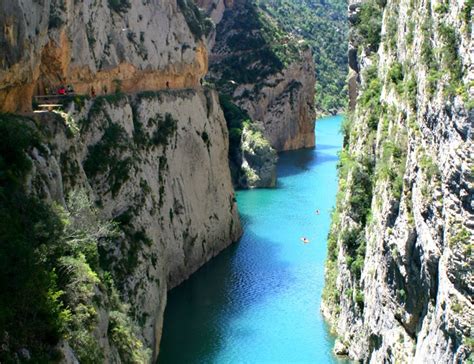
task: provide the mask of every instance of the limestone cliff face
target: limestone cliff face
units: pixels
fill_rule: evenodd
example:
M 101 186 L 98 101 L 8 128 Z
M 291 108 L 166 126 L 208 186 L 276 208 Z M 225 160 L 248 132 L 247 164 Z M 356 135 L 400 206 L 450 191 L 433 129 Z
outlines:
M 472 2 L 414 1 L 407 0 L 378 2 L 369 1 L 350 1 L 349 14 L 352 25 L 350 51 L 350 93 L 353 112 L 345 126 L 345 148 L 341 156 L 340 189 L 329 240 L 326 279 L 322 310 L 339 338 L 336 351 L 365 362 L 461 363 L 471 361 L 473 349 L 472 334 L 474 313 L 473 240 L 474 223 L 473 198 L 473 105 Z
M 30 156 L 34 167 L 29 182 L 30 190 L 38 196 L 61 202 L 70 190 L 85 188 L 100 207 L 101 214 L 118 222 L 122 233 L 113 245 L 103 247 L 103 253 L 115 280 L 119 285 L 121 299 L 133 308 L 130 312 L 131 319 L 140 327 L 139 338 L 156 359 L 160 338 L 167 291 L 184 280 L 206 262 L 239 237 L 241 230 L 227 161 L 228 135 L 225 120 L 218 102 L 217 94 L 212 91 L 182 90 L 103 98 L 86 101 L 84 105 L 72 104 L 68 112 L 67 127 L 62 119 L 44 115 L 39 121 L 51 137 L 46 141 L 44 151 L 33 150 Z M 95 334 L 104 353 L 106 362 L 120 362 L 121 358 L 109 337 L 107 307 L 102 307 Z
M 225 113 L 232 118 L 227 120 L 229 128 L 242 136 L 235 147 L 231 142 L 231 159 L 235 185 L 242 188 L 263 187 L 272 187 L 275 183 L 273 175 L 276 167 L 273 149 L 280 151 L 310 147 L 314 147 L 314 97 L 315 81 L 314 64 L 310 49 L 302 44 L 302 40 L 281 32 L 272 19 L 263 13 L 252 0 L 225 1 L 221 0 L 198 0 L 198 4 L 217 24 L 216 30 L 209 35 L 206 42 L 211 50 L 209 80 L 215 84 L 221 95 L 245 111 L 247 120 L 257 122 L 255 127 L 261 131 L 271 147 L 266 149 L 264 158 L 245 158 L 245 149 L 254 133 L 245 133 L 241 122 L 232 117 L 235 113 Z M 261 140 L 254 140 L 251 144 L 260 145 Z
M 98 314 L 91 329 L 106 362 L 143 362 L 146 356 L 154 362 L 158 353 L 167 291 L 177 285 L 241 235 L 241 229 L 228 164 L 228 132 L 217 94 L 200 86 L 201 78 L 207 73 L 208 61 L 206 42 L 214 27 L 191 0 L 141 1 L 117 0 L 83 1 L 0 1 L 0 112 L 31 112 L 33 96 L 51 93 L 61 85 L 71 85 L 77 94 L 72 102 L 64 102 L 65 110 L 56 117 L 50 113 L 34 115 L 44 140 L 43 148 L 30 151 L 33 169 L 28 182 L 29 192 L 40 199 L 64 203 L 69 192 L 85 189 L 105 219 L 114 219 L 119 225 L 122 234 L 113 244 L 101 247 L 101 258 L 119 288 L 121 310 L 113 320 L 107 295 L 99 285 L 95 290 L 99 303 L 90 303 Z M 117 319 L 128 333 L 138 328 L 136 344 L 133 339 L 127 345 L 144 349 L 135 358 L 133 348 L 119 348 L 111 331 Z M 60 345 L 66 361 L 73 362 L 77 356 L 73 342 Z M 98 98 L 90 98 L 93 89 Z
M 233 3 L 224 13 L 221 21 L 217 26 L 217 35 L 211 58 L 211 79 L 215 80 L 222 91 L 231 95 L 236 104 L 246 110 L 251 118 L 263 122 L 265 136 L 277 151 L 289 150 L 314 146 L 314 93 L 315 79 L 314 64 L 309 47 L 299 46 L 302 41 L 292 37 L 278 34 L 272 20 L 258 10 L 252 1 L 241 0 Z
M 197 16 L 192 2 L 185 0 L 169 0 L 161 2 L 140 1 L 131 3 L 127 0 L 111 2 L 104 0 L 96 1 L 88 0 L 79 2 L 73 1 L 48 0 L 40 2 L 30 0 L 26 1 L 0 1 L 0 22 L 3 26 L 0 36 L 2 51 L 0 55 L 0 111 L 27 111 L 31 109 L 31 97 L 64 84 L 71 84 L 77 93 L 90 94 L 92 86 L 97 94 L 113 92 L 117 89 L 127 92 L 173 88 L 195 87 L 207 71 L 207 51 L 204 44 L 204 38 L 212 29 L 212 25 Z
M 232 2 L 228 0 L 196 0 L 196 4 L 205 11 L 206 14 L 211 17 L 215 24 L 217 24 L 221 21 L 225 11 L 226 7 L 228 8 L 232 6 Z
M 263 87 L 255 94 L 256 89 L 260 87 L 256 84 L 247 84 L 239 85 L 235 90 L 233 95 L 239 105 L 248 112 L 252 119 L 262 121 L 264 126 L 263 133 L 273 147 L 278 151 L 283 151 L 314 147 L 315 143 L 314 127 L 315 123 L 314 98 L 314 87 L 315 81 L 314 64 L 309 48 L 300 54 L 301 59 L 290 64 L 279 73 L 268 76 L 263 82 Z

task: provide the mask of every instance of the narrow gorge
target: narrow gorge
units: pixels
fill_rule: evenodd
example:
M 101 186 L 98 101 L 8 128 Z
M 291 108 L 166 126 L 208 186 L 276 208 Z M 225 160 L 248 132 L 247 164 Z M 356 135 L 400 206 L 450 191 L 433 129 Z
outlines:
M 351 363 L 472 363 L 474 359 L 474 263 L 473 254 L 474 207 L 473 142 L 474 93 L 473 0 L 0 0 L 0 363 Z
M 229 113 L 233 108 L 245 117 L 239 120 L 244 133 L 230 139 L 236 151 L 247 146 L 246 160 L 269 176 L 263 185 L 275 185 L 276 153 L 255 118 L 266 119 L 271 110 L 265 108 L 251 120 L 246 111 L 229 102 L 221 89 L 206 81 L 213 39 L 219 39 L 215 23 L 190 0 L 148 1 L 109 0 L 95 1 L 32 0 L 28 1 L 0 1 L 1 45 L 0 100 L 1 157 L 0 161 L 1 237 L 0 362 L 153 362 L 157 358 L 167 293 L 231 243 L 237 241 L 242 233 L 229 167 Z M 307 94 L 295 88 L 296 102 L 286 96 L 278 97 L 292 80 L 290 75 L 273 97 L 272 106 L 292 111 L 287 119 L 282 119 L 282 130 L 291 130 L 291 134 L 273 132 L 274 148 L 289 149 L 314 145 L 314 114 L 311 103 L 314 92 L 314 69 L 312 60 L 297 67 L 308 67 Z M 231 2 L 218 6 L 227 8 L 224 19 L 241 16 Z M 272 73 L 285 72 L 289 66 L 273 53 L 273 61 L 279 65 Z M 253 3 L 242 1 L 234 6 L 252 8 Z M 259 22 L 259 12 L 254 12 L 257 27 L 264 27 Z M 273 116 L 273 127 L 278 128 L 279 119 Z M 277 28 L 273 27 L 268 35 L 275 36 Z

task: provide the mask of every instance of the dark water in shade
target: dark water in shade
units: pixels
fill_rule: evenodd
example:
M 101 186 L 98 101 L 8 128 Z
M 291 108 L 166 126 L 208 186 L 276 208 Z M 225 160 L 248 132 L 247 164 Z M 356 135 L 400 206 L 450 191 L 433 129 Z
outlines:
M 342 363 L 332 355 L 333 341 L 319 311 L 320 299 L 324 281 L 324 262 L 326 254 L 326 239 L 330 223 L 330 211 L 334 205 L 337 188 L 337 152 L 341 149 L 342 137 L 339 132 L 342 116 L 319 119 L 317 125 L 317 149 L 282 153 L 278 165 L 278 185 L 276 189 L 241 191 L 236 195 L 245 233 L 239 243 L 233 245 L 202 268 L 187 281 L 169 293 L 159 359 L 159 363 Z M 300 239 L 303 235 L 310 239 L 310 244 L 304 245 Z M 320 209 L 320 215 L 315 214 L 316 209 Z

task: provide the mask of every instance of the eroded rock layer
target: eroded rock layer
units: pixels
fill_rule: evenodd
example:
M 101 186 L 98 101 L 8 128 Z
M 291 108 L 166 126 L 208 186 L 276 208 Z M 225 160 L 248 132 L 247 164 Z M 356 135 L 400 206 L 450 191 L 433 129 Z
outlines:
M 207 71 L 207 50 L 204 44 L 204 36 L 212 30 L 212 24 L 201 21 L 192 1 L 133 2 L 133 7 L 128 0 L 106 1 L 70 1 L 48 0 L 40 2 L 31 0 L 27 1 L 0 1 L 0 24 L 4 25 L 0 37 L 2 49 L 0 56 L 0 110 L 13 112 L 31 110 L 32 96 L 53 92 L 61 85 L 71 85 L 78 94 L 90 94 L 93 88 L 96 94 L 107 94 L 118 90 L 126 92 L 172 88 L 185 88 L 197 86 Z
M 322 310 L 338 337 L 337 352 L 365 362 L 458 363 L 472 361 L 474 312 L 474 261 L 472 253 L 474 224 L 473 205 L 473 116 L 472 1 L 376 1 L 350 1 L 349 14 L 351 25 L 349 60 L 351 71 L 349 85 L 353 112 L 345 125 L 345 147 L 341 156 L 340 189 L 328 244 L 328 257 Z

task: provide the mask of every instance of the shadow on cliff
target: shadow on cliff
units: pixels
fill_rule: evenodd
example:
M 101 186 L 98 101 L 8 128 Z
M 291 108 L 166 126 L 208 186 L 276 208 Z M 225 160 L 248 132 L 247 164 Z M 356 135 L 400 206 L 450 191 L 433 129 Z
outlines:
M 239 243 L 234 244 L 204 266 L 187 281 L 169 293 L 158 363 L 193 363 L 218 362 L 220 352 L 226 341 L 241 335 L 251 335 L 252 333 L 236 327 L 236 323 L 245 313 L 247 309 L 263 303 L 291 285 L 294 280 L 289 270 L 289 263 L 280 260 L 280 247 L 270 240 L 259 236 L 247 229 L 243 238 Z M 252 244 L 252 248 L 245 247 L 246 244 Z M 249 216 L 242 216 L 244 221 Z

